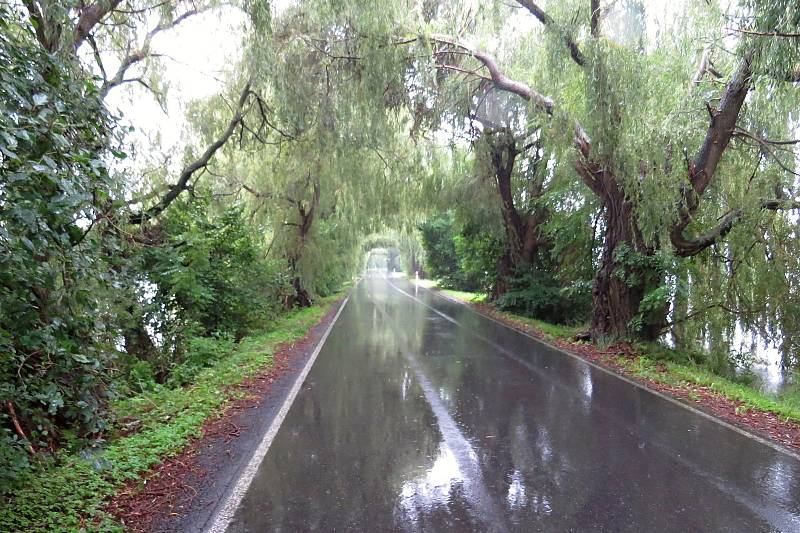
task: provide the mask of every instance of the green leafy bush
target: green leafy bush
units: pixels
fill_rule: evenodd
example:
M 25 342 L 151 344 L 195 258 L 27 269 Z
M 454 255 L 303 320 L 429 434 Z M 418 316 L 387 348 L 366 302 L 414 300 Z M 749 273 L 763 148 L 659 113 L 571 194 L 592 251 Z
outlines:
M 173 204 L 160 229 L 164 243 L 145 252 L 145 271 L 148 280 L 154 284 L 156 289 L 150 322 L 161 326 L 160 332 L 168 337 L 173 335 L 175 327 L 182 332 L 191 330 L 195 336 L 232 336 L 238 339 L 268 323 L 282 311 L 282 300 L 292 289 L 283 263 L 265 260 L 252 230 L 248 227 L 241 207 L 228 208 L 219 214 L 213 213 L 208 201 L 200 197 Z
M 528 269 L 511 280 L 511 288 L 496 300 L 495 304 L 499 309 L 512 312 L 558 324 L 582 322 L 587 315 L 591 301 L 590 284 L 574 285 L 566 288 L 562 287 L 550 272 L 533 269 Z
M 103 296 L 114 281 L 119 242 L 108 220 L 117 184 L 107 171 L 106 160 L 121 153 L 110 149 L 112 124 L 92 83 L 86 81 L 72 61 L 45 53 L 35 40 L 33 28 L 18 19 L 18 12 L 0 4 L 0 411 L 0 486 L 26 466 L 28 449 L 44 450 L 57 446 L 63 430 L 77 427 L 84 436 L 100 432 L 105 426 L 105 405 L 108 395 L 108 368 L 113 362 L 113 336 Z
M 182 386 L 192 381 L 201 370 L 210 366 L 219 361 L 232 352 L 234 348 L 234 342 L 227 338 L 218 339 L 205 337 L 191 337 L 186 343 L 186 351 L 181 363 L 172 369 L 168 383 L 169 386 Z
M 426 269 L 432 277 L 438 279 L 441 287 L 459 290 L 472 291 L 482 288 L 480 280 L 485 276 L 485 272 L 481 272 L 479 267 L 475 268 L 474 264 L 470 263 L 471 270 L 463 270 L 462 265 L 462 256 L 470 247 L 462 238 L 457 250 L 458 231 L 451 213 L 444 213 L 431 218 L 420 226 L 422 242 L 426 255 Z M 470 255 L 470 259 L 475 260 Z

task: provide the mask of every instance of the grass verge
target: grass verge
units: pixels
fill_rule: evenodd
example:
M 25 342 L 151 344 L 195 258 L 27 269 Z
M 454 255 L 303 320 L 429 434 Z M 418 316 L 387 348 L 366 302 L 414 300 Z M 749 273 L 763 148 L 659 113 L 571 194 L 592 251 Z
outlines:
M 632 375 L 674 387 L 682 388 L 691 385 L 705 387 L 722 396 L 736 402 L 741 402 L 741 409 L 769 412 L 787 420 L 800 422 L 800 389 L 790 389 L 780 394 L 765 393 L 746 384 L 732 381 L 716 374 L 698 365 L 694 366 L 653 359 L 645 355 L 633 358 L 619 357 L 617 362 Z
M 568 339 L 573 337 L 578 333 L 586 329 L 585 325 L 567 325 L 553 324 L 540 320 L 523 316 L 493 308 L 495 312 L 512 321 L 534 328 L 544 338 L 548 340 L 561 339 Z M 472 304 L 479 303 L 483 303 L 488 305 L 488 295 L 483 293 L 438 288 L 435 281 L 427 280 L 420 280 L 419 285 L 428 288 L 432 288 L 445 295 L 457 300 Z
M 246 338 L 235 346 L 228 356 L 199 373 L 192 384 L 173 389 L 163 388 L 116 402 L 112 407 L 115 417 L 127 424 L 136 423 L 136 433 L 111 437 L 103 449 L 89 450 L 61 457 L 57 463 L 32 471 L 18 484 L 19 488 L 0 510 L 0 531 L 123 531 L 122 526 L 116 523 L 103 509 L 107 501 L 123 483 L 137 477 L 166 458 L 179 452 L 191 437 L 198 436 L 204 422 L 215 415 L 236 393 L 230 390 L 248 377 L 270 366 L 275 348 L 281 344 L 304 336 L 312 326 L 319 322 L 334 302 L 342 297 L 338 294 L 321 300 L 316 306 L 291 312 L 277 321 L 270 332 Z
M 453 290 L 449 289 L 438 289 L 440 292 L 457 299 L 469 302 L 483 302 L 487 300 L 487 295 L 482 293 L 462 291 Z

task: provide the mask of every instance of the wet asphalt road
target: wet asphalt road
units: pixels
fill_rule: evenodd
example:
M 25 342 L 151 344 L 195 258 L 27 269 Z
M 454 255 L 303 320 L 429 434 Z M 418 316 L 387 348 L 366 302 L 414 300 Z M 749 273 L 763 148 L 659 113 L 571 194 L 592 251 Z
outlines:
M 355 288 L 234 517 L 229 531 L 510 531 L 800 531 L 800 461 L 518 333 L 403 280 L 365 279 Z

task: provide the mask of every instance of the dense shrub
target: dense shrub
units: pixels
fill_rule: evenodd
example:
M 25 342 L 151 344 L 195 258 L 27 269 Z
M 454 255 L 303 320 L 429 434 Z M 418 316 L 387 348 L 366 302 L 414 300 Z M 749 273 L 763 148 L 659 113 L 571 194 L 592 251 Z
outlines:
M 263 329 L 283 311 L 282 302 L 292 289 L 285 262 L 265 260 L 263 248 L 247 224 L 241 208 L 233 207 L 216 214 L 207 201 L 200 197 L 174 203 L 156 231 L 154 238 L 161 241 L 159 246 L 151 246 L 143 251 L 140 303 L 143 307 L 140 328 L 151 330 L 155 335 L 143 334 L 160 340 L 157 347 L 134 343 L 128 351 L 128 373 L 135 382 L 136 361 L 143 359 L 149 361 L 156 382 L 165 382 L 173 372 L 178 372 L 173 382 L 184 383 L 197 369 L 218 358 L 218 354 L 211 356 L 202 343 L 216 343 L 240 339 L 249 333 Z
M 498 279 L 499 258 L 504 254 L 505 241 L 479 224 L 468 220 L 458 224 L 450 213 L 444 213 L 428 220 L 420 228 L 427 261 L 426 267 L 431 275 L 439 280 L 440 287 L 469 291 L 479 291 L 492 295 Z M 523 265 L 507 279 L 508 289 L 496 298 L 495 305 L 500 309 L 555 323 L 575 323 L 584 321 L 588 315 L 591 303 L 591 281 L 573 281 L 567 284 L 557 276 L 559 266 L 544 252 L 539 258 L 537 266 Z
M 208 202 L 199 197 L 173 205 L 162 223 L 163 245 L 145 250 L 145 271 L 148 281 L 155 285 L 155 307 L 153 320 L 165 322 L 171 316 L 183 331 L 190 331 L 199 336 L 213 336 L 228 335 L 239 338 L 274 318 L 280 312 L 283 296 L 291 291 L 285 266 L 281 262 L 265 260 L 252 230 L 247 225 L 242 208 L 236 207 L 229 208 L 218 214 L 213 213 Z
M 108 223 L 116 185 L 107 171 L 106 161 L 119 153 L 109 150 L 111 125 L 93 84 L 85 81 L 71 62 L 45 53 L 36 43 L 32 28 L 19 21 L 17 12 L 0 3 L 0 486 L 4 487 L 29 461 L 29 451 L 56 447 L 65 428 L 76 428 L 80 434 L 89 435 L 103 430 L 107 369 L 113 358 L 113 341 L 103 297 L 115 278 L 115 252 L 121 246 Z
M 591 305 L 591 283 L 585 283 L 580 285 L 576 284 L 569 287 L 562 287 L 550 272 L 543 270 L 530 269 L 519 274 L 511 280 L 510 289 L 495 301 L 495 305 L 501 309 L 554 323 L 574 323 L 583 321 L 587 315 Z
M 479 279 L 483 276 L 475 275 L 475 271 L 466 271 L 462 268 L 459 253 L 456 247 L 457 227 L 450 213 L 444 213 L 429 219 L 419 227 L 426 256 L 426 270 L 431 277 L 438 279 L 441 287 L 462 290 L 473 291 L 480 288 Z
M 459 231 L 454 237 L 455 247 L 458 258 L 458 263 L 465 279 L 479 291 L 490 294 L 497 281 L 497 273 L 498 261 L 503 252 L 504 242 L 475 222 L 469 222 L 461 226 Z

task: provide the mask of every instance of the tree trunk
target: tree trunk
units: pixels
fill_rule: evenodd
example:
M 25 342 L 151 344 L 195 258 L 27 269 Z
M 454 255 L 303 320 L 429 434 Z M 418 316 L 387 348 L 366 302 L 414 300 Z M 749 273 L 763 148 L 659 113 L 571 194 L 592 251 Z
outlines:
M 498 275 L 492 297 L 496 299 L 510 290 L 511 286 L 510 279 L 524 266 L 532 265 L 536 262 L 539 249 L 544 240 L 541 230 L 542 224 L 547 220 L 548 212 L 543 208 L 535 208 L 529 214 L 521 214 L 515 205 L 512 179 L 515 162 L 521 151 L 517 149 L 517 141 L 512 132 L 503 131 L 489 134 L 487 143 L 496 185 L 500 201 L 500 205 L 507 242 L 505 252 L 498 262 Z M 543 190 L 543 184 L 533 171 L 534 177 L 528 191 L 530 198 L 541 197 Z
M 616 254 L 621 245 L 633 247 L 632 209 L 630 203 L 622 197 L 621 191 L 615 186 L 606 196 L 604 209 L 605 231 L 603 250 L 600 265 L 593 289 L 593 313 L 590 333 L 593 338 L 617 338 L 627 336 L 629 324 L 638 310 L 643 295 L 639 287 L 631 287 L 617 274 L 622 266 L 617 263 Z
M 653 262 L 655 250 L 645 244 L 635 219 L 633 204 L 625 196 L 616 179 L 606 172 L 599 181 L 604 201 L 605 236 L 600 265 L 593 290 L 593 313 L 590 332 L 594 339 L 614 339 L 636 337 L 646 340 L 654 340 L 661 332 L 666 320 L 667 305 L 641 313 L 640 306 L 646 294 L 660 285 L 663 275 Z
M 318 179 L 313 180 L 312 198 L 308 207 L 301 201 L 294 201 L 298 210 L 299 221 L 296 225 L 297 229 L 297 247 L 289 258 L 289 264 L 293 277 L 292 285 L 295 293 L 287 297 L 284 304 L 287 309 L 295 307 L 309 307 L 313 304 L 309 293 L 303 284 L 298 272 L 298 264 L 304 251 L 306 241 L 311 231 L 315 216 L 320 200 L 320 185 Z M 307 178 L 307 184 L 311 179 L 310 174 Z
M 492 294 L 492 300 L 496 300 L 501 296 L 510 290 L 510 280 L 514 273 L 512 261 L 509 253 L 507 250 L 498 260 L 497 275 Z

